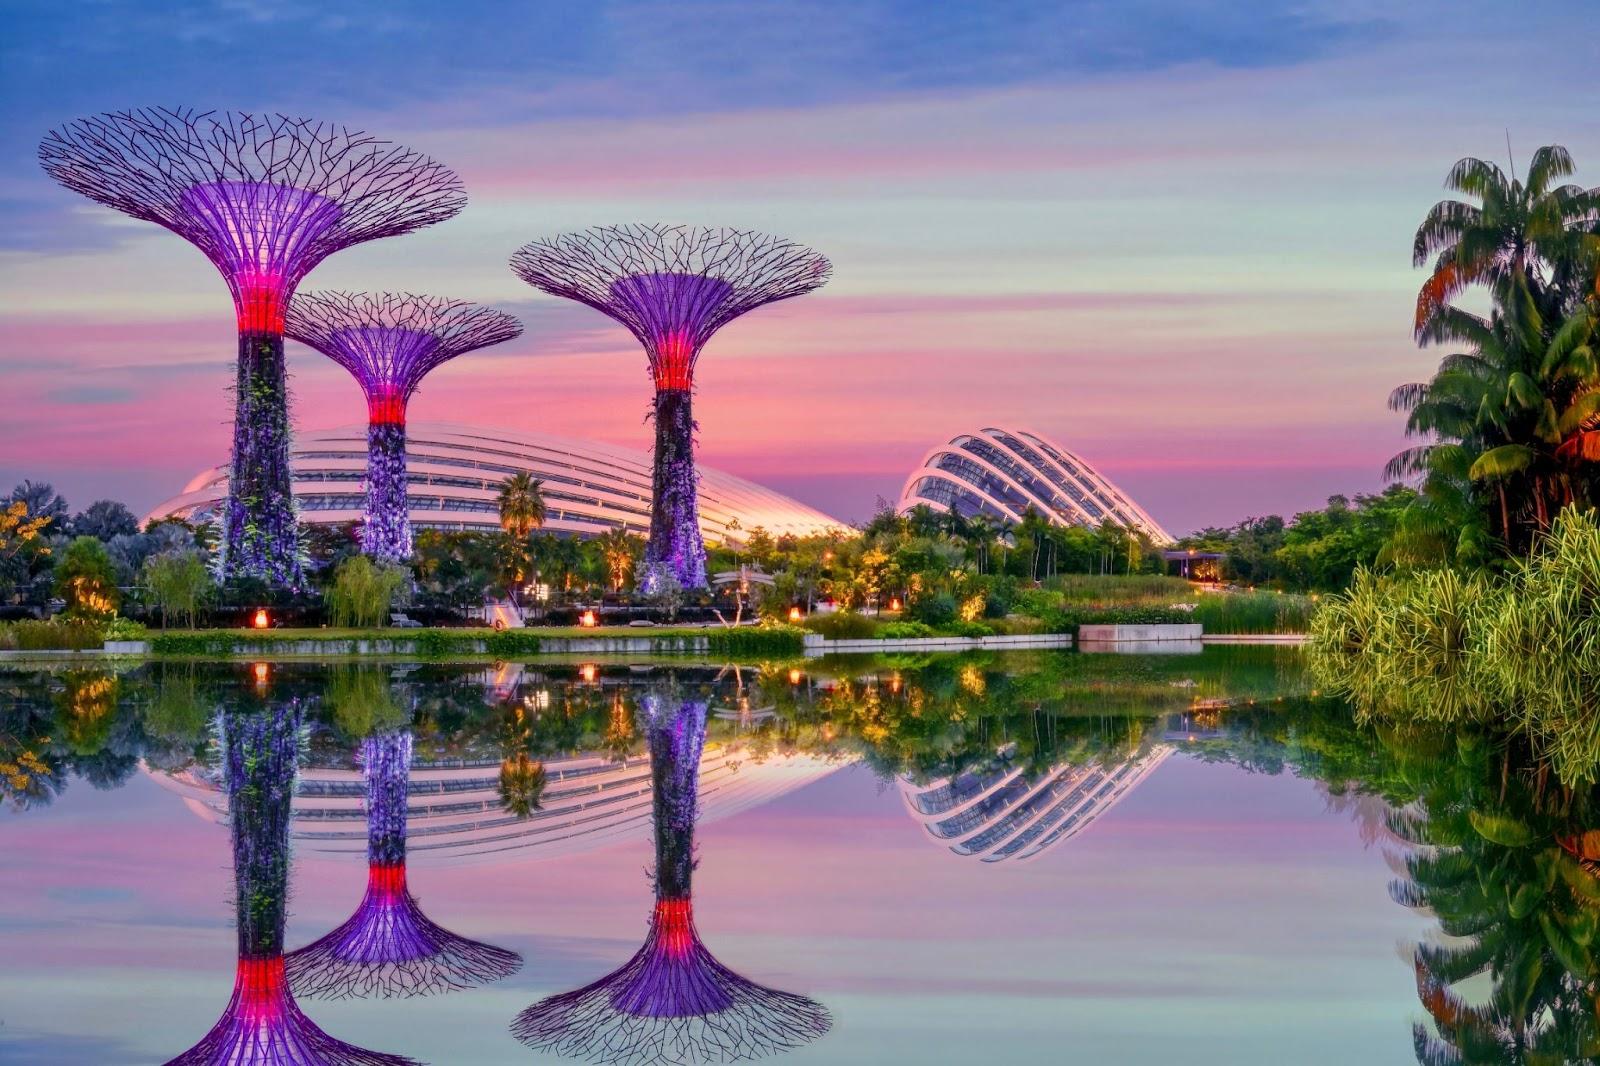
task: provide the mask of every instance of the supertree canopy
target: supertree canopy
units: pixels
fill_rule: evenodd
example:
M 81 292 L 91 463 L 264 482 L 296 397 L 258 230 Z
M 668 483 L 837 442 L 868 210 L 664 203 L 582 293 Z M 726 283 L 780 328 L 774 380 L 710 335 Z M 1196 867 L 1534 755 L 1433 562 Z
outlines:
M 701 350 L 719 328 L 756 307 L 810 292 L 825 283 L 832 269 L 828 260 L 813 250 L 780 238 L 735 229 L 653 225 L 600 227 L 530 243 L 513 255 L 512 269 L 528 283 L 548 293 L 585 303 L 625 325 L 645 347 L 655 388 L 654 416 L 656 426 L 651 523 L 641 583 L 647 592 L 659 586 L 667 574 L 686 589 L 706 586 L 705 554 L 698 523 L 692 409 L 693 372 Z
M 405 418 L 408 401 L 426 374 L 456 356 L 517 337 L 523 329 L 513 315 L 486 307 L 437 297 L 384 293 L 313 292 L 296 296 L 288 308 L 285 334 L 320 351 L 351 372 L 366 393 L 369 419 L 367 484 L 362 539 L 364 551 L 377 558 L 398 562 L 411 556 L 412 541 L 406 494 Z
M 454 934 L 429 920 L 408 888 L 406 878 L 406 841 L 408 786 L 413 736 L 406 730 L 380 733 L 366 738 L 361 745 L 368 816 L 368 887 L 358 909 L 348 921 L 324 937 L 288 956 L 287 975 L 296 994 L 322 998 L 415 996 L 467 988 L 495 981 L 518 971 L 522 960 L 517 954 Z
M 284 942 L 289 866 L 289 828 L 302 722 L 300 701 L 245 697 L 231 701 L 219 718 L 223 785 L 228 795 L 235 876 L 238 952 L 234 991 L 223 1016 L 198 1044 L 170 1061 L 168 1066 L 412 1066 L 413 1059 L 361 1049 L 329 1036 L 300 1011 L 290 991 L 285 969 Z
M 38 152 L 45 171 L 66 187 L 134 217 L 162 225 L 197 246 L 220 270 L 234 298 L 239 338 L 234 433 L 229 496 L 224 516 L 223 567 L 226 576 L 252 576 L 290 584 L 298 578 L 297 537 L 288 463 L 289 424 L 283 336 L 285 310 L 302 278 L 331 253 L 358 242 L 403 234 L 455 215 L 466 202 L 460 181 L 450 169 L 408 149 L 339 126 L 276 115 L 153 108 L 103 114 L 70 123 L 44 137 Z
M 644 945 L 625 966 L 583 988 L 546 999 L 526 1009 L 513 1021 L 512 1034 L 533 1048 L 604 1064 L 732 1062 L 794 1049 L 827 1033 L 832 1019 L 826 1008 L 808 998 L 758 985 L 721 964 L 701 942 L 693 918 L 691 878 L 696 863 L 694 841 L 699 767 L 705 739 L 707 703 L 664 689 L 643 696 L 641 723 L 650 750 L 656 859 L 654 874 L 656 900 Z

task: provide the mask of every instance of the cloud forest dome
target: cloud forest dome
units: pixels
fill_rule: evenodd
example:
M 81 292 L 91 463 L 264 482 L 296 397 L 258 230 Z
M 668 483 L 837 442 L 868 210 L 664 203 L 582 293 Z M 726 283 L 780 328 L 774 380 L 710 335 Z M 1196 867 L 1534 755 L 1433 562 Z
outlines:
M 542 480 L 548 510 L 545 531 L 587 538 L 618 528 L 641 534 L 649 528 L 652 460 L 647 453 L 590 440 L 445 423 L 412 422 L 407 429 L 408 510 L 413 528 L 491 531 L 500 529 L 496 499 L 500 484 L 512 473 L 527 472 Z M 303 521 L 324 526 L 361 520 L 368 453 L 366 425 L 299 434 L 290 455 L 293 492 Z M 700 522 L 702 533 L 713 541 L 739 540 L 759 525 L 775 536 L 841 530 L 843 525 L 831 517 L 772 490 L 715 469 L 700 466 Z M 158 505 L 147 517 L 174 515 L 194 520 L 215 519 L 227 492 L 227 466 L 204 470 L 187 484 L 181 494 Z
M 1034 432 L 1025 429 L 986 427 L 972 434 L 962 434 L 929 451 L 907 480 L 899 502 L 901 511 L 923 504 L 939 510 L 954 509 L 965 518 L 980 514 L 1010 523 L 1018 522 L 1030 507 L 1055 523 L 1097 526 L 1106 521 L 1144 532 L 1159 544 L 1173 543 L 1173 537 L 1142 508 L 1082 458 Z

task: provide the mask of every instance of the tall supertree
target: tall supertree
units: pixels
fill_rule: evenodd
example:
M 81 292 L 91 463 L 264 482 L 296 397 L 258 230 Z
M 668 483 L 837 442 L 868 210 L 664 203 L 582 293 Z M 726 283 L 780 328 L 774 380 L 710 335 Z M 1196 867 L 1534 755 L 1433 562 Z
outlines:
M 298 579 L 298 544 L 289 468 L 289 418 L 283 336 L 285 310 L 301 279 L 329 254 L 359 242 L 402 234 L 454 216 L 466 203 L 461 183 L 450 169 L 409 149 L 339 126 L 276 115 L 153 108 L 103 114 L 75 121 L 46 135 L 38 152 L 45 171 L 66 187 L 134 217 L 159 224 L 193 243 L 219 268 L 234 299 L 238 330 L 236 402 L 229 494 L 223 519 L 223 573 L 290 584 Z
M 416 996 L 468 988 L 498 980 L 516 972 L 523 962 L 518 954 L 454 934 L 428 919 L 407 887 L 406 852 L 408 788 L 413 742 L 409 729 L 378 733 L 362 740 L 360 754 L 364 771 L 368 817 L 368 885 L 356 914 L 332 932 L 288 956 L 287 973 L 292 989 L 299 995 L 324 998 Z
M 290 303 L 285 326 L 285 335 L 315 348 L 348 370 L 362 387 L 368 402 L 368 466 L 362 542 L 364 551 L 375 558 L 398 562 L 411 556 L 412 542 L 406 494 L 405 424 L 407 404 L 425 375 L 440 365 L 467 352 L 520 336 L 522 328 L 515 316 L 486 307 L 438 297 L 385 293 L 316 292 L 299 295 Z
M 284 940 L 289 868 L 289 829 L 302 722 L 302 706 L 298 700 L 281 700 L 258 694 L 243 694 L 229 701 L 219 718 L 223 786 L 228 796 L 235 875 L 238 953 L 234 992 L 222 1017 L 199 1043 L 168 1063 L 172 1066 L 415 1066 L 410 1058 L 365 1050 L 330 1037 L 298 1009 L 290 990 L 285 971 Z
M 512 1024 L 513 1035 L 533 1048 L 604 1064 L 732 1062 L 794 1049 L 827 1033 L 832 1019 L 826 1008 L 808 998 L 758 985 L 722 965 L 701 942 L 693 920 L 691 878 L 696 864 L 694 842 L 699 767 L 705 739 L 707 703 L 666 690 L 643 696 L 640 721 L 650 750 L 656 859 L 654 875 L 656 900 L 645 944 L 626 965 L 586 987 L 546 999 L 523 1011 Z
M 813 250 L 780 238 L 734 229 L 654 225 L 600 227 L 530 243 L 513 254 L 512 269 L 528 283 L 548 293 L 585 303 L 625 325 L 645 347 L 655 388 L 654 415 L 656 429 L 651 520 L 641 585 L 649 593 L 669 574 L 685 589 L 706 587 L 705 553 L 698 522 L 697 481 L 694 467 L 693 372 L 701 350 L 719 328 L 756 307 L 811 292 L 826 282 L 832 267 L 827 259 Z

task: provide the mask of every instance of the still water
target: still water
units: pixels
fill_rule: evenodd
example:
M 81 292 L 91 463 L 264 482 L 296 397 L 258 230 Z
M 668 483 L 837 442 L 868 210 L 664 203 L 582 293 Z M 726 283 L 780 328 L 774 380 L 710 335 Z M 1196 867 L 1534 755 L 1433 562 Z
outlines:
M 1295 651 L 1212 648 L 1194 656 L 1034 655 L 819 662 L 765 669 L 661 664 L 150 664 L 137 667 L 0 671 L 0 764 L 7 791 L 0 836 L 0 1063 L 159 1063 L 200 1047 L 188 1061 L 509 1063 L 730 1061 L 774 1053 L 791 1063 L 1401 1064 L 1418 1062 L 1412 1027 L 1434 1040 L 1440 1000 L 1418 974 L 1446 968 L 1439 925 L 1492 930 L 1510 955 L 1548 954 L 1538 931 L 1567 929 L 1569 958 L 1530 980 L 1512 1045 L 1569 1014 L 1592 1035 L 1593 973 L 1573 943 L 1588 927 L 1552 892 L 1508 918 L 1498 884 L 1475 906 L 1454 888 L 1446 907 L 1429 897 L 1461 881 L 1442 854 L 1510 871 L 1519 857 L 1588 876 L 1579 847 L 1594 797 L 1549 804 L 1505 753 L 1464 736 L 1395 738 L 1357 728 L 1345 707 L 1311 693 Z M 1484 794 L 1538 837 L 1486 858 L 1457 835 L 1444 850 L 1425 835 Z

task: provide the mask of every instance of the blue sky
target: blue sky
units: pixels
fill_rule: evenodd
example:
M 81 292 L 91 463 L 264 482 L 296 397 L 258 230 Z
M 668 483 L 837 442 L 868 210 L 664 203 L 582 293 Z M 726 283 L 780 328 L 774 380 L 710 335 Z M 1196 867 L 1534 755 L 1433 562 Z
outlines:
M 461 217 L 424 233 L 340 252 L 312 275 L 306 287 L 403 288 L 491 301 L 523 315 L 530 329 L 518 343 L 441 368 L 423 387 L 412 418 L 452 418 L 645 444 L 643 355 L 604 318 L 536 296 L 504 269 L 509 252 L 532 237 L 608 221 L 656 220 L 755 226 L 815 245 L 836 261 L 835 279 L 819 294 L 753 315 L 718 335 L 701 367 L 703 457 L 849 518 L 863 517 L 936 441 L 995 420 L 1029 425 L 1084 453 L 1173 530 L 1316 505 L 1329 493 L 1377 489 L 1382 461 L 1404 443 L 1383 396 L 1432 365 L 1409 341 L 1410 235 L 1455 159 L 1565 142 L 1593 185 L 1600 116 L 1587 92 L 1600 53 L 1580 5 L 1107 3 L 632 3 L 537 4 L 113 3 L 11 3 L 0 45 L 0 374 L 20 413 L 0 430 L 0 480 L 46 476 L 80 505 L 103 493 L 149 508 L 226 451 L 229 309 L 212 268 L 170 234 L 122 219 L 49 183 L 33 155 L 49 127 L 93 111 L 154 104 L 284 111 L 357 125 L 428 152 L 461 172 L 472 202 Z M 299 425 L 313 429 L 359 419 L 358 394 L 340 372 L 305 351 L 292 354 Z

